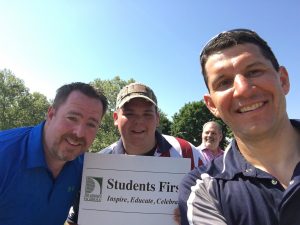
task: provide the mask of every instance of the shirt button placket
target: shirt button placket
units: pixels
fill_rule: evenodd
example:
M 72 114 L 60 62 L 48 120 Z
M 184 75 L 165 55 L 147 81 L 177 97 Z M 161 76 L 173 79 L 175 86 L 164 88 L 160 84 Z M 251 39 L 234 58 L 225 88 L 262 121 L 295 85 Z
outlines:
M 276 179 L 272 179 L 271 183 L 274 185 L 277 185 L 278 181 Z

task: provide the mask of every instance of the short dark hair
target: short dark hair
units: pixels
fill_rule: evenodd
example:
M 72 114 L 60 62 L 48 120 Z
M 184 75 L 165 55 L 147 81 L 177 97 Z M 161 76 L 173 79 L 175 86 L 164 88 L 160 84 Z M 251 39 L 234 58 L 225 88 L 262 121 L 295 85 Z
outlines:
M 78 91 L 89 97 L 97 99 L 102 103 L 103 107 L 103 116 L 106 112 L 108 107 L 108 102 L 106 97 L 101 90 L 96 89 L 92 86 L 89 84 L 84 83 L 80 82 L 74 82 L 72 83 L 63 85 L 58 89 L 57 89 L 55 98 L 52 105 L 53 108 L 58 109 L 61 104 L 64 103 L 70 94 L 70 93 L 74 91 Z
M 251 30 L 247 29 L 235 29 L 223 32 L 212 38 L 204 47 L 200 55 L 200 62 L 204 79 L 206 86 L 209 90 L 206 70 L 205 69 L 205 65 L 207 61 L 209 56 L 219 51 L 241 44 L 250 43 L 258 46 L 262 54 L 266 59 L 270 60 L 272 64 L 276 71 L 278 71 L 280 66 L 272 50 L 269 46 L 267 42 L 260 37 L 257 33 Z

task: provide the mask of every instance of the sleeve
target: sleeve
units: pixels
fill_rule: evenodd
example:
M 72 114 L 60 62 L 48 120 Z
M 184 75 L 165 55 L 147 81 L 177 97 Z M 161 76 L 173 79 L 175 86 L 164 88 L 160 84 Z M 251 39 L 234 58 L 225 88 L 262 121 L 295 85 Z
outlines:
M 67 222 L 77 224 L 78 222 L 79 205 L 80 197 L 80 193 L 79 191 L 72 206 L 70 209 L 69 214 L 67 220 Z
M 181 221 L 181 225 L 187 225 L 189 224 L 187 218 L 187 201 L 190 195 L 191 191 L 191 187 L 195 185 L 197 179 L 200 175 L 198 168 L 197 168 L 185 175 L 179 186 L 179 197 L 178 201 L 180 212 Z
M 218 201 L 215 196 L 213 189 L 213 178 L 206 173 L 202 173 L 199 180 L 198 178 L 195 185 L 191 187 L 191 192 L 188 198 L 187 203 L 187 211 L 186 213 L 187 219 L 190 225 L 227 225 L 226 220 L 220 211 L 218 207 Z

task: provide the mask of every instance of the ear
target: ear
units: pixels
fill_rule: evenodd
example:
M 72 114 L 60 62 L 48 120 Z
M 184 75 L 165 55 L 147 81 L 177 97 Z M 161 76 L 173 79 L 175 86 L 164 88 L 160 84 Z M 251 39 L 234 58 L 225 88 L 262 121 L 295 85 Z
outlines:
M 160 116 L 159 112 L 156 112 L 156 118 L 157 116 L 156 123 L 156 127 L 159 127 L 160 120 Z
M 116 111 L 113 113 L 114 125 L 117 126 L 118 126 L 118 113 Z
M 207 107 L 214 116 L 220 118 L 218 110 L 213 102 L 212 98 L 211 98 L 210 94 L 205 94 L 204 96 L 204 100 Z
M 221 132 L 220 137 L 220 142 L 223 138 L 223 134 Z
M 279 72 L 280 76 L 281 86 L 285 95 L 287 95 L 290 89 L 290 85 L 288 73 L 285 67 L 281 66 L 280 65 Z
M 56 111 L 55 108 L 54 108 L 51 106 L 50 106 L 47 113 L 47 120 L 52 120 L 52 119 L 54 116 Z

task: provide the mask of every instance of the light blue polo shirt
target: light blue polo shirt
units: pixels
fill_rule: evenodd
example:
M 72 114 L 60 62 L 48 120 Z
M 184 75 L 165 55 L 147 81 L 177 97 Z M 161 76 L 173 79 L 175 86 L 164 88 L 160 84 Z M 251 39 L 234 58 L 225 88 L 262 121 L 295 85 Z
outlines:
M 83 156 L 65 164 L 64 168 L 56 179 L 54 179 L 46 164 L 44 156 L 43 141 L 42 142 L 44 122 L 34 127 L 17 128 L 0 132 L 0 225 L 55 225 L 62 225 L 66 219 L 71 205 L 80 188 L 83 160 Z

